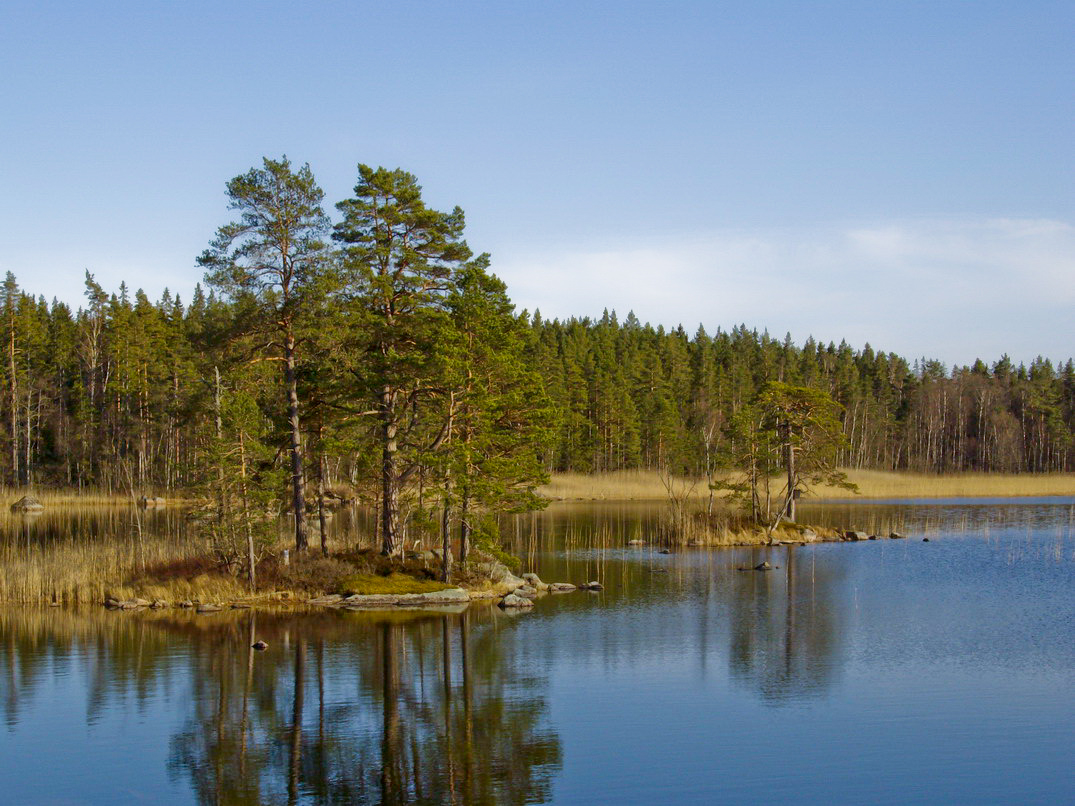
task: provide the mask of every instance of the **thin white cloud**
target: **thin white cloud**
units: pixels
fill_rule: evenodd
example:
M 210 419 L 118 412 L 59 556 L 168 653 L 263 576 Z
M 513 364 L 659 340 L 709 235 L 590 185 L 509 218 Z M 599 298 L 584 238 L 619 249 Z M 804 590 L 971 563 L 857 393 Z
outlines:
M 1041 354 L 1057 359 L 1075 355 L 1075 225 L 1055 220 L 996 219 L 971 221 L 920 221 L 778 230 L 722 231 L 698 237 L 634 244 L 623 249 L 581 250 L 524 255 L 501 255 L 496 266 L 520 307 L 540 308 L 545 316 L 598 315 L 604 307 L 668 326 L 683 324 L 691 331 L 700 321 L 709 331 L 742 323 L 780 335 L 789 330 L 800 343 L 808 334 L 824 341 L 846 339 L 855 346 L 869 343 L 910 357 L 924 355 L 964 364 L 979 356 L 991 360 L 1006 352 L 1023 361 Z

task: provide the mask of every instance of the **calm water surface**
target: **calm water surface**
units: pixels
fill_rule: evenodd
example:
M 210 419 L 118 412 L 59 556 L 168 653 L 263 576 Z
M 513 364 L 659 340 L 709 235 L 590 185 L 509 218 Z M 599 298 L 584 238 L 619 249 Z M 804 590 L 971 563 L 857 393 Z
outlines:
M 668 555 L 623 544 L 651 533 L 659 513 L 650 505 L 563 505 L 517 522 L 514 547 L 546 581 L 601 579 L 606 590 L 543 597 L 531 613 L 512 614 L 479 604 L 457 613 L 230 612 L 207 616 L 8 606 L 0 609 L 0 802 L 14 804 L 185 803 L 1062 803 L 1075 801 L 1075 542 L 1070 498 L 820 505 L 803 512 L 807 521 L 909 533 L 909 540 L 745 550 L 684 550 Z M 182 530 L 181 518 L 161 513 L 156 528 Z M 766 574 L 738 571 L 763 559 L 779 567 Z M 29 526 L 4 539 L 50 540 Z M 270 642 L 264 654 L 248 649 L 255 637 Z

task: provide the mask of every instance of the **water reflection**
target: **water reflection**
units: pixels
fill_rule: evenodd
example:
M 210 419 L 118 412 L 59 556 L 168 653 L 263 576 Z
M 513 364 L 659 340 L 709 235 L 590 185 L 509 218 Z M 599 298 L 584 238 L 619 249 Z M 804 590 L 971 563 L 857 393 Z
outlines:
M 799 546 L 771 552 L 770 561 L 778 568 L 769 572 L 742 572 L 734 576 L 730 610 L 729 665 L 734 678 L 759 693 L 770 704 L 779 704 L 825 695 L 837 671 L 841 648 L 841 625 L 834 597 L 842 588 L 834 568 L 828 565 L 816 569 L 813 555 L 808 548 L 805 563 Z
M 1056 773 L 1075 724 L 1069 697 L 1075 660 L 1071 505 L 1022 501 L 987 507 L 962 502 L 928 506 L 824 505 L 807 516 L 839 525 L 898 524 L 912 536 L 936 529 L 938 539 L 660 553 L 658 545 L 627 546 L 660 516 L 655 505 L 583 505 L 520 518 L 511 529 L 512 544 L 547 581 L 601 579 L 605 590 L 544 597 L 531 612 L 514 616 L 480 604 L 458 613 L 226 612 L 205 616 L 176 611 L 130 613 L 38 607 L 0 607 L 0 770 L 8 802 L 351 803 L 524 803 L 601 800 L 670 802 L 694 796 L 699 801 L 909 802 L 940 793 L 950 802 L 990 799 L 1057 801 L 1071 788 Z M 761 777 L 745 774 L 781 742 L 797 750 Z M 770 572 L 741 571 L 764 560 L 778 567 Z M 62 776 L 54 771 L 60 756 L 73 759 Z M 265 653 L 250 648 L 256 638 L 269 642 Z
M 122 710 L 147 698 L 154 689 L 182 686 L 180 720 L 169 740 L 168 772 L 174 781 L 187 784 L 197 803 L 526 803 L 547 801 L 561 752 L 559 738 L 548 724 L 545 677 L 529 673 L 513 656 L 513 623 L 486 607 L 455 614 L 223 614 L 220 619 L 180 615 L 79 613 L 24 609 L 0 611 L 0 663 L 4 672 L 4 714 L 10 730 L 19 726 L 22 699 L 32 699 L 47 673 L 87 671 L 87 724 L 105 709 Z M 249 647 L 257 637 L 269 642 L 270 649 L 260 653 Z

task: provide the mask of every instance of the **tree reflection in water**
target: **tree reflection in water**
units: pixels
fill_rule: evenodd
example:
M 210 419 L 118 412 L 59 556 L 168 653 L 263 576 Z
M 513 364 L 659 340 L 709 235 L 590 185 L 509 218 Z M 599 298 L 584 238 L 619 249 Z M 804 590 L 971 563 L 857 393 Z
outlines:
M 779 568 L 768 572 L 739 572 L 732 579 L 730 642 L 729 661 L 733 677 L 757 690 L 767 702 L 778 704 L 826 694 L 839 667 L 840 639 L 839 609 L 834 600 L 840 587 L 830 566 L 815 567 L 812 553 L 804 564 L 797 559 L 798 549 L 790 546 L 783 552 L 767 559 Z M 759 554 L 751 565 L 764 559 Z
M 383 613 L 277 618 L 251 615 L 242 642 L 256 634 L 270 642 L 268 653 L 236 652 L 234 636 L 206 636 L 192 656 L 195 669 L 191 716 L 184 730 L 173 738 L 170 766 L 174 774 L 188 776 L 200 803 L 522 803 L 548 800 L 551 780 L 560 763 L 559 739 L 547 725 L 543 678 L 528 675 L 513 662 L 511 630 L 493 629 L 498 613 L 480 611 L 444 615 Z

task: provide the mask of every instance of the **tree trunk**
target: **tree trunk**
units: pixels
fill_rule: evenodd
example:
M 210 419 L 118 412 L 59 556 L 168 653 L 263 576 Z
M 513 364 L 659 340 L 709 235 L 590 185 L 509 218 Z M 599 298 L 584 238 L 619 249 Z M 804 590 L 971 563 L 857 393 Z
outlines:
M 471 528 L 469 521 L 469 490 L 467 484 L 463 484 L 460 509 L 460 562 L 466 562 L 469 553 Z
M 453 560 L 451 548 L 451 518 L 450 495 L 450 487 L 446 491 L 443 505 L 442 522 L 442 567 L 441 576 L 443 582 L 451 582 L 452 564 Z
M 796 521 L 796 501 L 795 497 L 796 481 L 795 458 L 795 449 L 791 441 L 790 429 L 789 428 L 787 451 L 787 473 L 788 501 L 786 509 L 788 520 L 792 522 Z
M 397 468 L 397 427 L 392 389 L 386 385 L 382 391 L 382 508 L 381 516 L 382 552 L 385 556 L 394 556 L 401 552 L 402 546 L 398 533 L 399 529 L 398 518 L 399 476 Z
M 294 348 L 295 344 L 294 336 L 289 332 L 285 338 L 285 377 L 287 390 L 293 496 L 293 508 L 295 523 L 296 552 L 306 551 L 308 545 L 306 523 L 305 493 L 304 486 L 301 437 Z
M 328 556 L 325 504 L 325 461 L 323 441 L 324 437 L 324 427 L 319 422 L 318 431 L 318 471 L 317 482 L 318 510 L 321 551 L 324 556 Z

